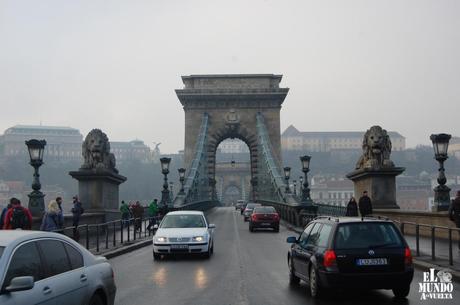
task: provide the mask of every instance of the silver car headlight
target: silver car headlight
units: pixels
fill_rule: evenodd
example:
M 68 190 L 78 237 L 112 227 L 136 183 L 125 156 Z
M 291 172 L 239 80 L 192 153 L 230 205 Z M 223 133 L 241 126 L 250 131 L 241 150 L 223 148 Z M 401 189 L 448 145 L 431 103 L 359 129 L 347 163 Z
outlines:
M 167 238 L 165 237 L 156 237 L 155 240 L 157 242 L 161 242 L 159 243 L 166 242 L 167 242 Z
M 205 241 L 205 237 L 203 236 L 195 236 L 194 238 L 193 236 L 193 241 L 197 242 L 201 242 Z

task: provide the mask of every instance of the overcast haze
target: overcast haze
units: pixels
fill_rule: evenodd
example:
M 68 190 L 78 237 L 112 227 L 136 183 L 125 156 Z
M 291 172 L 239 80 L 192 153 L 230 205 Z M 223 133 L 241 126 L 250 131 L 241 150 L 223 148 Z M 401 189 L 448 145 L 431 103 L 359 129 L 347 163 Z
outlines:
M 301 131 L 335 131 L 364 130 L 374 124 L 380 124 L 388 130 L 397 131 L 407 138 L 407 145 L 428 144 L 430 133 L 443 132 L 460 135 L 460 0 L 363 1 L 261 1 L 257 0 L 207 1 L 131 1 L 0 0 L 0 133 L 16 124 L 62 125 L 77 128 L 85 135 L 92 128 L 101 128 L 114 141 L 141 139 L 151 146 L 153 142 L 162 142 L 162 152 L 176 152 L 184 146 L 184 114 L 174 90 L 183 86 L 180 75 L 226 73 L 275 73 L 284 75 L 281 86 L 291 88 L 281 111 L 282 131 L 291 123 Z

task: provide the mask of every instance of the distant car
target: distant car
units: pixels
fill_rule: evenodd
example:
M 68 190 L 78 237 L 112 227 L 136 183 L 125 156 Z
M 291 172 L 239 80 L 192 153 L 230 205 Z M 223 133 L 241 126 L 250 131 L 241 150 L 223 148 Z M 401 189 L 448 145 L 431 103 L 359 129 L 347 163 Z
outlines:
M 275 232 L 279 232 L 280 219 L 279 215 L 273 207 L 269 206 L 261 206 L 259 207 L 255 207 L 249 220 L 249 231 L 253 232 L 255 229 L 262 228 L 272 228 Z
M 362 291 L 366 289 L 391 289 L 397 298 L 404 298 L 408 295 L 414 271 L 411 252 L 403 236 L 393 222 L 376 218 L 322 217 L 311 221 L 298 238 L 290 236 L 286 241 L 292 244 L 287 256 L 291 283 L 297 284 L 301 279 L 309 283 L 311 296 L 316 297 L 321 295 L 325 289 L 342 289 Z
M 261 204 L 255 203 L 248 203 L 245 208 L 243 212 L 244 220 L 244 221 L 248 221 L 252 213 L 254 208 L 258 206 L 261 206 Z
M 153 238 L 153 258 L 156 260 L 160 259 L 162 255 L 187 254 L 201 254 L 208 258 L 213 254 L 214 246 L 214 234 L 215 224 L 209 224 L 203 212 L 199 211 L 174 211 L 165 215 L 159 226 L 155 225 L 158 228 Z
M 237 200 L 237 202 L 235 206 L 236 211 L 237 210 L 239 210 L 243 209 L 244 205 L 245 207 L 245 201 L 243 200 Z
M 95 256 L 71 239 L 61 234 L 48 232 L 12 230 L 2 231 L 0 233 L 0 304 L 4 305 L 15 304 L 55 304 L 78 305 L 113 305 L 116 292 L 113 270 L 106 258 Z

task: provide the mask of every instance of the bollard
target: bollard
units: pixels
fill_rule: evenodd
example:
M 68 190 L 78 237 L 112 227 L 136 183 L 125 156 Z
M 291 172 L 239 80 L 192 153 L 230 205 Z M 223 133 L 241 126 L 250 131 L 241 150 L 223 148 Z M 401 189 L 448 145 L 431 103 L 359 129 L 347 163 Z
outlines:
M 116 223 L 114 220 L 113 225 L 113 245 L 115 248 L 116 244 Z
M 87 223 L 86 226 L 86 249 L 89 250 L 89 227 Z
M 97 235 L 96 240 L 97 245 L 96 246 L 96 251 L 99 252 L 99 225 L 96 225 L 96 231 Z

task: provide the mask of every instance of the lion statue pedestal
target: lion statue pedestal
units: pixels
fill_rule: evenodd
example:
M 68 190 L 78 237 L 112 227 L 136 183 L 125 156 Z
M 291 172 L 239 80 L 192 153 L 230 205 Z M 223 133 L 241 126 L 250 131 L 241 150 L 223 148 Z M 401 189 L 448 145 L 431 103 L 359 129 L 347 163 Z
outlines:
M 395 167 L 394 163 L 390 160 L 391 148 L 391 142 L 386 130 L 383 129 L 379 126 L 372 126 L 365 134 L 363 140 L 363 153 L 356 165 L 355 170 L 346 176 L 354 182 L 354 188 L 355 196 L 359 198 L 365 190 L 368 191 L 374 209 L 400 209 L 396 202 L 396 183 L 395 178 L 406 169 L 402 167 Z
M 93 129 L 86 137 L 82 145 L 82 153 L 84 161 L 80 169 L 69 173 L 73 178 L 79 181 L 79 198 L 85 210 L 96 212 L 102 212 L 116 216 L 119 216 L 119 185 L 127 180 L 127 178 L 119 174 L 115 166 L 116 164 L 114 155 L 110 151 L 110 144 L 107 135 L 98 129 Z

